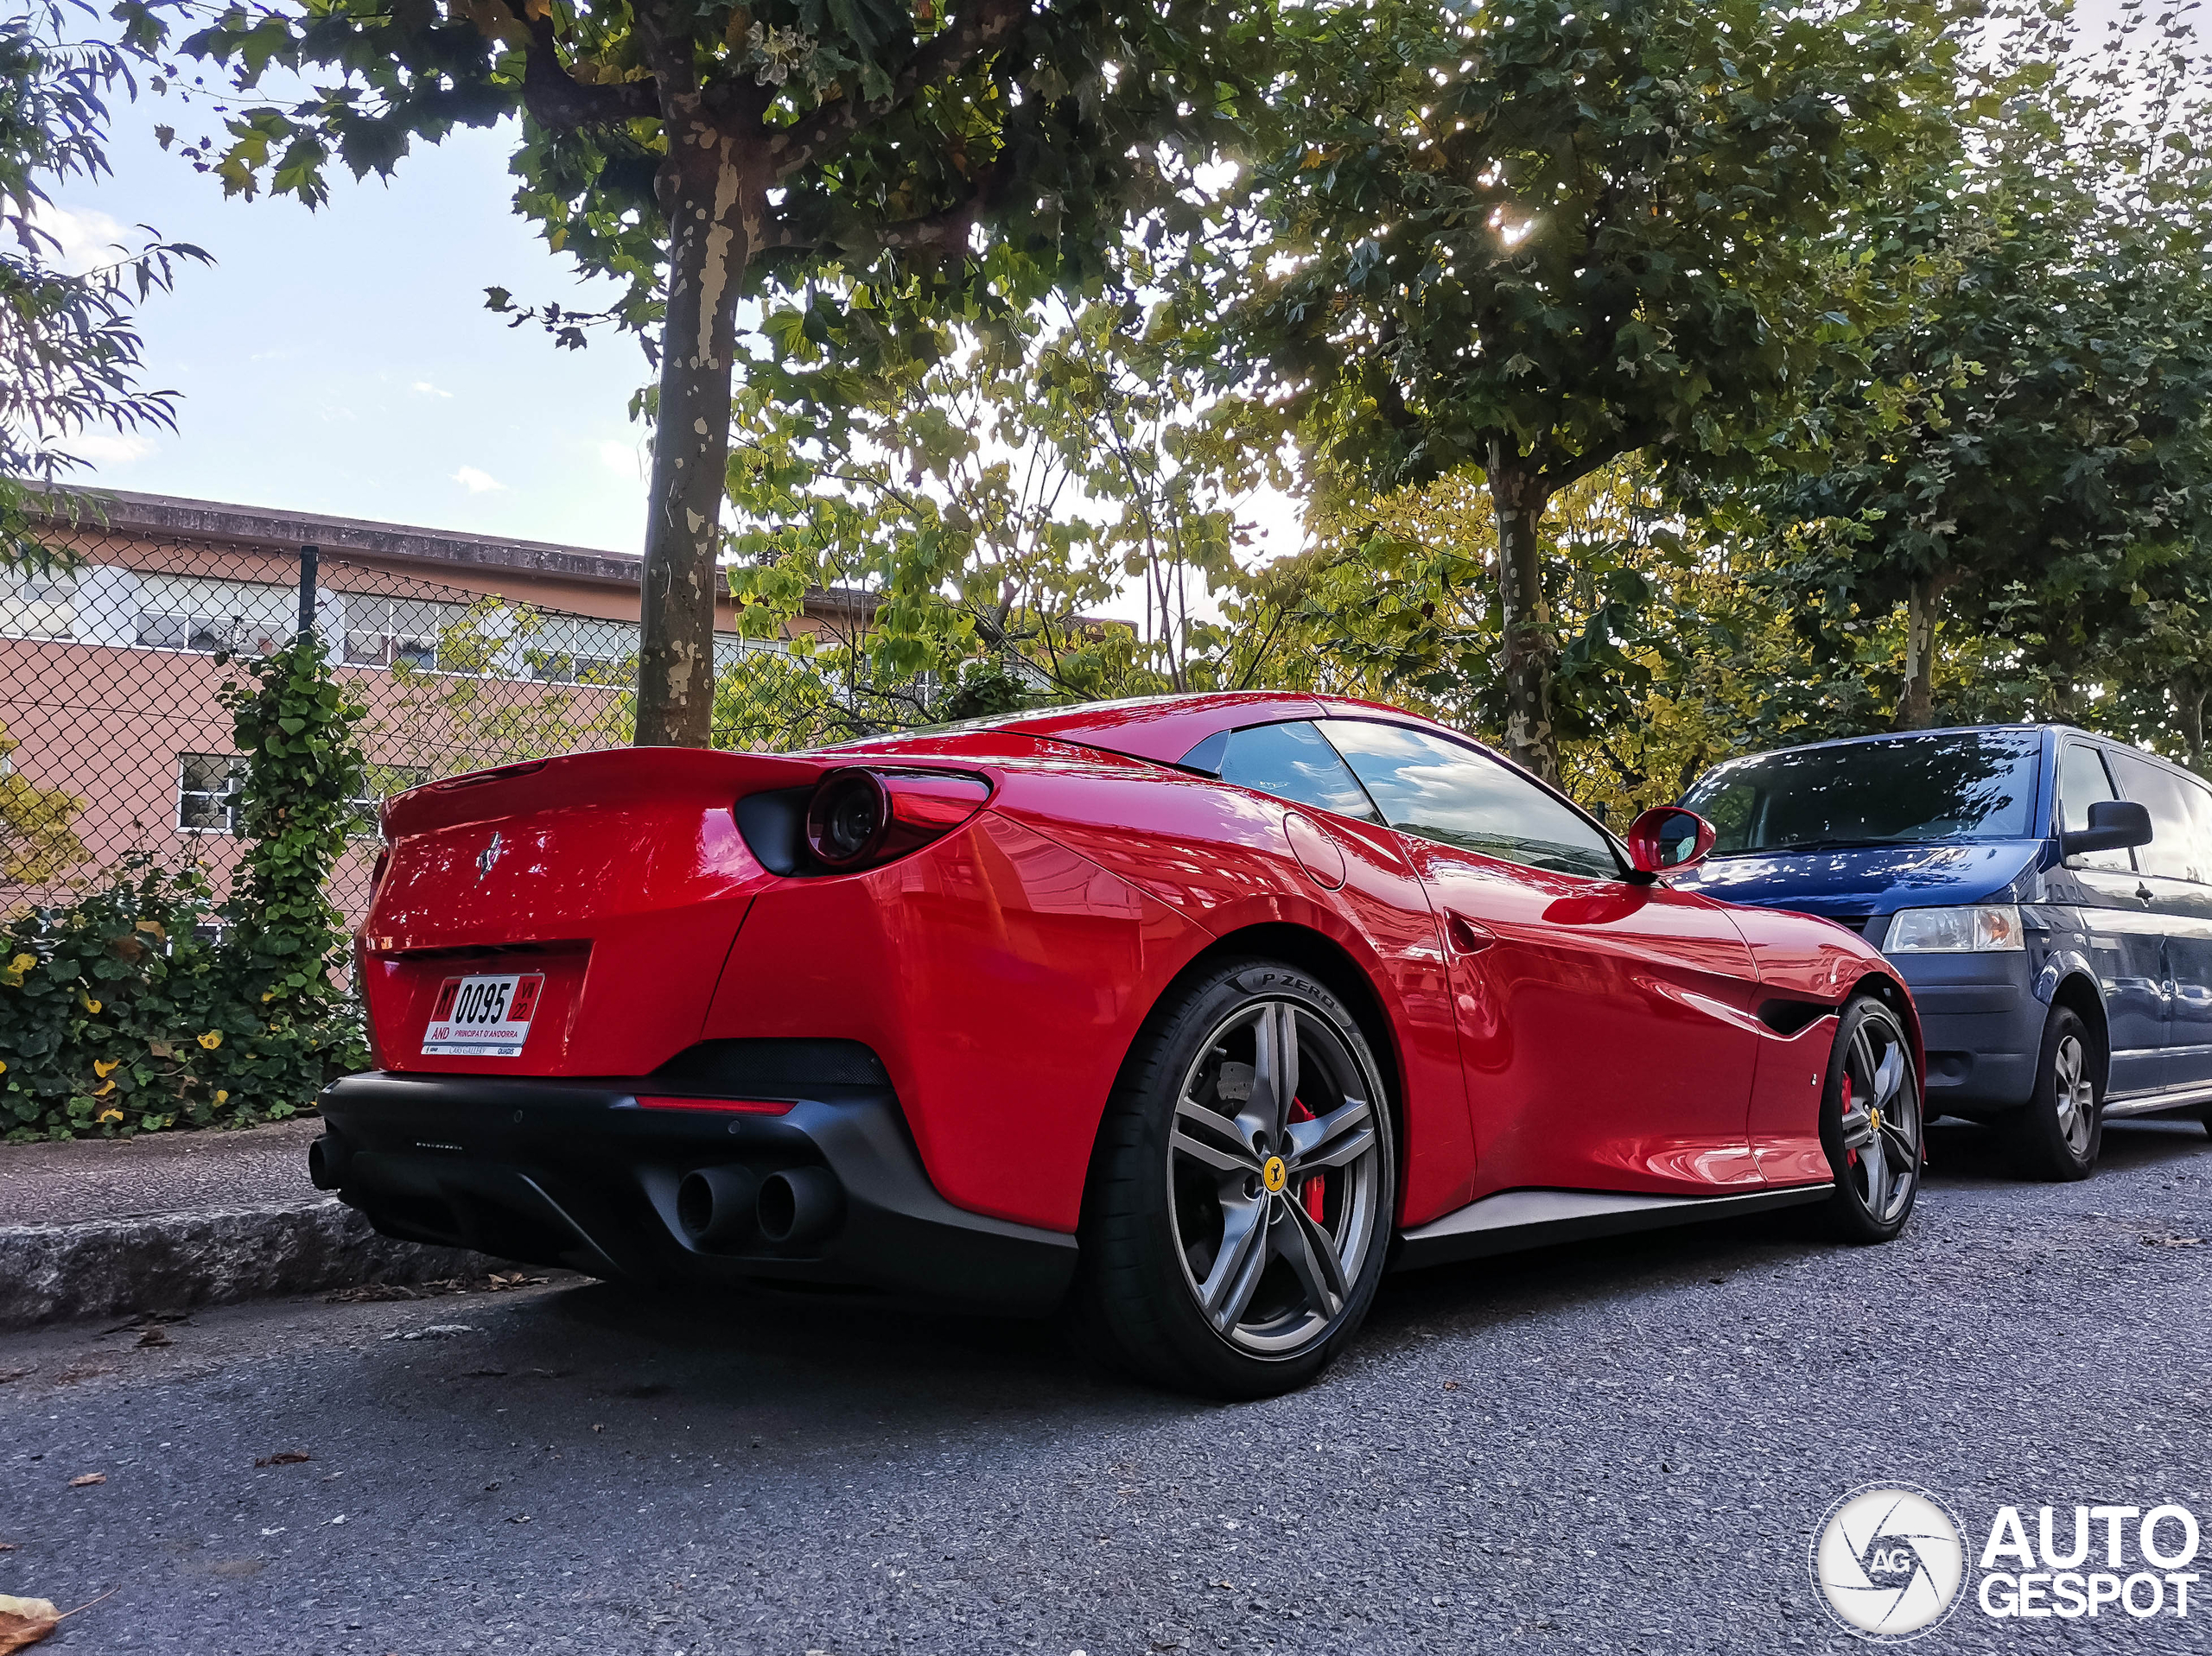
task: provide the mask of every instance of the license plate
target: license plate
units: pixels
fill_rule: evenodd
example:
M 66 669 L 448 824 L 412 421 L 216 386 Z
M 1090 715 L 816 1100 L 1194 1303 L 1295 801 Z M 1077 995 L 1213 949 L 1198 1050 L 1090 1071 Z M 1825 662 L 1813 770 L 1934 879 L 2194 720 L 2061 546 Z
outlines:
M 425 1056 L 519 1056 L 543 988 L 543 974 L 448 977 L 440 986 L 420 1050 Z

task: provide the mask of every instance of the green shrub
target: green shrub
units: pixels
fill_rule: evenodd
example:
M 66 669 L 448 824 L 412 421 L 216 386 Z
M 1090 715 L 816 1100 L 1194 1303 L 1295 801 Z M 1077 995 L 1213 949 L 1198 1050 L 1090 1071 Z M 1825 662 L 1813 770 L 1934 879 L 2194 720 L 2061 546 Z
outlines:
M 367 1063 L 359 1007 L 336 980 L 346 942 L 341 918 L 325 890 L 354 815 L 365 770 L 353 735 L 364 710 L 344 695 L 312 637 L 252 663 L 225 690 L 239 746 L 250 760 L 240 811 L 250 841 L 231 898 L 218 905 L 199 870 L 168 871 L 138 855 L 109 870 L 67 908 L 25 911 L 0 921 L 0 1124 L 7 1139 L 126 1134 L 176 1126 L 241 1126 L 286 1117 L 310 1101 L 330 1077 Z

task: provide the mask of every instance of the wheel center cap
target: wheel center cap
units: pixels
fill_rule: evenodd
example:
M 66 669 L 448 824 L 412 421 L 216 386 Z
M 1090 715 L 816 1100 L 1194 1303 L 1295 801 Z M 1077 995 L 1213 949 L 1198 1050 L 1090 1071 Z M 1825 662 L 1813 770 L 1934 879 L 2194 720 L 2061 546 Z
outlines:
M 1268 1158 L 1262 1169 L 1262 1180 L 1267 1190 L 1271 1193 L 1280 1193 L 1286 1186 L 1287 1179 L 1287 1170 L 1284 1160 L 1278 1155 Z
M 1871 1123 L 1873 1127 L 1878 1130 L 1881 1127 L 1883 1119 L 1878 1107 L 1871 1111 Z

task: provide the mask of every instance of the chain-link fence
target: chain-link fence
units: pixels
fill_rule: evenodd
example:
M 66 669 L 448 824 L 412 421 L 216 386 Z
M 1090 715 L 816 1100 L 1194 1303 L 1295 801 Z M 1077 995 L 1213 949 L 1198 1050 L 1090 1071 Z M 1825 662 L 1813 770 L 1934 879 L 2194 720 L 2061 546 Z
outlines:
M 236 834 L 243 767 L 218 690 L 234 673 L 225 658 L 266 653 L 311 625 L 369 711 L 360 734 L 369 765 L 359 840 L 333 875 L 332 898 L 353 921 L 365 906 L 379 798 L 426 780 L 501 763 L 628 742 L 632 726 L 639 631 L 635 619 L 583 614 L 325 555 L 79 530 L 49 539 L 68 555 L 49 570 L 0 571 L 0 908 L 59 904 L 133 852 L 171 867 L 197 863 L 220 895 L 243 850 Z M 778 644 L 717 638 L 715 745 L 766 751 L 805 746 L 834 725 L 835 695 L 804 660 Z

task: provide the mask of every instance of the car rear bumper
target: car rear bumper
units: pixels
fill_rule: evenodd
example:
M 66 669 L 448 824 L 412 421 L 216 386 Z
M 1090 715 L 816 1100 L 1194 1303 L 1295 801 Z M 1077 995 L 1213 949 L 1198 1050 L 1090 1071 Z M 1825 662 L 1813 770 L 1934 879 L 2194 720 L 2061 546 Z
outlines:
M 2049 1007 L 2035 995 L 2028 954 L 2016 951 L 1974 954 L 1897 955 L 1891 961 L 1910 990 L 1920 1018 L 1926 1055 L 1928 1101 L 1933 1112 L 1961 1108 L 1969 1113 L 1994 1113 L 2026 1103 L 2031 1094 Z
M 388 1235 L 644 1282 L 749 1283 L 803 1290 L 879 1290 L 990 1311 L 1037 1315 L 1058 1304 L 1073 1275 L 1075 1238 L 956 1209 L 931 1185 L 888 1090 L 836 1087 L 833 1097 L 796 1099 L 784 1114 L 640 1107 L 636 1094 L 664 1092 L 665 1082 L 370 1073 L 336 1082 L 319 1101 L 332 1141 L 321 1153 L 321 1180 Z M 823 1169 L 835 1182 L 834 1215 L 812 1239 L 774 1242 L 753 1227 L 715 1242 L 696 1242 L 678 1219 L 677 1191 L 688 1172 L 739 1168 L 756 1179 L 797 1169 Z

